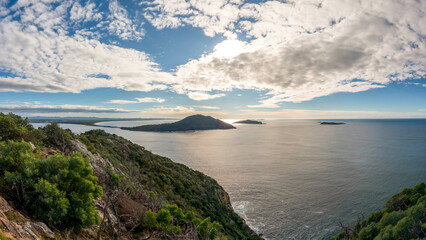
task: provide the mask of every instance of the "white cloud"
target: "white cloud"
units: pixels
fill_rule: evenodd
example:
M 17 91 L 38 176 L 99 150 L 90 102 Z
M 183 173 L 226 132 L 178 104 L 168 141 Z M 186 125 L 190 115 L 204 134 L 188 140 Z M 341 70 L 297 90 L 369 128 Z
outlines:
M 135 50 L 104 44 L 94 39 L 90 40 L 80 36 L 69 36 L 42 31 L 36 31 L 29 25 L 24 25 L 16 21 L 1 19 L 0 24 L 0 71 L 12 72 L 17 77 L 0 77 L 0 91 L 7 91 L 65 92 L 79 92 L 83 90 L 104 87 L 112 87 L 127 90 L 150 91 L 156 89 L 165 89 L 167 84 L 172 83 L 173 75 L 159 71 L 156 63 L 152 62 L 147 54 Z
M 79 22 L 81 21 L 83 22 L 102 19 L 102 14 L 97 11 L 95 3 L 89 1 L 83 6 L 78 2 L 74 2 L 70 10 L 70 20 Z
M 144 35 L 144 31 L 142 26 L 138 26 L 138 24 L 129 18 L 127 10 L 119 4 L 117 0 L 111 0 L 109 4 L 110 15 L 107 17 L 112 21 L 108 25 L 108 29 L 110 33 L 115 35 L 119 37 L 124 40 L 141 40 Z
M 165 102 L 165 99 L 159 98 L 153 98 L 147 97 L 145 98 L 136 98 L 138 102 L 153 103 L 160 103 Z
M 239 7 L 243 1 L 214 0 L 200 1 L 168 0 L 155 0 L 150 3 L 144 1 L 140 4 L 144 7 L 144 16 L 151 24 L 159 29 L 167 27 L 175 28 L 184 25 L 190 25 L 202 28 L 207 36 L 213 36 L 218 33 L 225 33 L 226 31 L 234 29 L 234 22 L 238 20 L 239 16 Z
M 194 100 L 200 101 L 203 100 L 208 100 L 218 98 L 225 96 L 225 94 L 210 94 L 203 92 L 191 92 L 187 93 L 188 97 Z
M 127 9 L 116 0 L 104 3 L 108 8 L 107 12 L 99 13 L 99 6 L 90 1 L 83 3 L 68 1 L 28 1 L 20 0 L 8 9 L 5 0 L 0 1 L 0 71 L 13 73 L 11 77 L 0 77 L 0 91 L 79 92 L 83 90 L 104 87 L 110 87 L 128 90 L 147 91 L 170 88 L 195 100 L 205 100 L 223 97 L 224 93 L 211 95 L 211 91 L 230 91 L 234 89 L 247 89 L 266 90 L 267 94 L 259 103 L 249 107 L 274 108 L 284 101 L 299 102 L 339 92 L 356 92 L 385 87 L 392 81 L 402 81 L 408 78 L 420 78 L 426 76 L 426 28 L 425 1 L 407 0 L 372 1 L 332 0 L 268 1 L 257 3 L 247 3 L 237 0 L 206 0 L 202 1 L 162 0 L 141 3 L 142 10 Z M 147 53 L 103 43 L 98 40 L 105 34 L 113 35 L 125 40 L 139 40 L 145 35 L 139 13 L 158 29 L 171 28 L 187 25 L 203 29 L 206 35 L 223 34 L 227 39 L 215 46 L 212 52 L 178 67 L 175 73 L 163 73 Z M 95 21 L 96 27 L 88 28 L 82 27 L 86 21 Z M 123 103 L 132 103 L 140 100 L 113 100 Z M 236 33 L 247 38 L 238 39 Z
M 215 106 L 194 106 L 194 107 L 203 109 L 214 110 L 221 109 L 219 107 Z
M 375 88 L 385 87 L 389 82 L 425 76 L 426 55 L 424 37 L 426 33 L 426 26 L 420 23 L 426 21 L 423 11 L 426 7 L 425 1 L 387 1 L 385 5 L 380 1 L 321 1 L 309 0 L 293 2 L 266 1 L 260 4 L 223 1 L 210 1 L 154 1 L 146 14 L 149 20 L 158 28 L 175 27 L 186 24 L 202 28 L 208 36 L 222 32 L 228 39 L 217 45 L 212 52 L 178 67 L 176 75 L 183 82 L 179 87 L 181 92 L 222 90 L 227 91 L 237 88 L 270 90 L 271 98 L 261 102 L 257 107 L 278 107 L 277 103 L 284 101 L 299 102 L 339 92 L 357 92 Z M 249 42 L 238 41 L 232 32 L 242 31 L 254 39 Z M 174 24 L 161 23 L 169 19 L 174 19 Z M 228 14 L 231 8 L 234 14 Z
M 281 109 L 277 111 L 258 111 L 251 109 L 246 110 L 242 110 L 241 116 L 247 116 L 252 117 L 256 116 L 260 118 L 283 119 L 351 119 L 362 118 L 366 119 L 381 118 L 426 118 L 426 112 L 391 112 L 369 111 L 353 111 L 331 110 L 320 110 L 298 109 Z
M 159 98 L 153 98 L 147 97 L 145 98 L 134 98 L 137 100 L 111 100 L 107 103 L 122 104 L 126 104 L 141 103 L 161 103 L 165 101 L 165 99 Z
M 225 46 L 229 39 L 217 45 L 213 52 L 179 67 L 176 74 L 183 82 L 181 91 L 208 91 L 217 90 L 228 91 L 236 88 L 269 90 L 270 99 L 262 100 L 258 107 L 278 107 L 277 103 L 285 101 L 296 102 L 307 101 L 317 97 L 324 96 L 339 92 L 356 92 L 385 87 L 390 81 L 400 81 L 410 78 L 420 78 L 426 75 L 426 46 L 422 36 L 426 36 L 426 26 L 418 23 L 426 21 L 426 15 L 419 9 L 426 9 L 425 1 L 387 1 L 385 5 L 375 1 L 327 1 L 320 5 L 318 1 L 281 2 L 269 1 L 261 4 L 245 4 L 240 9 L 240 16 L 254 18 L 255 21 L 242 23 L 248 35 L 254 37 L 252 41 L 239 47 L 226 47 L 225 56 L 220 54 L 220 45 Z
M 132 100 L 112 100 L 108 101 L 108 103 L 119 104 L 129 104 L 138 103 L 138 101 Z
M 28 104 L 10 105 L 0 105 L 0 111 L 7 112 L 7 111 L 29 113 L 126 113 L 137 112 L 132 110 L 119 109 L 113 108 L 106 108 L 94 106 L 80 105 L 46 105 L 34 104 L 26 103 Z

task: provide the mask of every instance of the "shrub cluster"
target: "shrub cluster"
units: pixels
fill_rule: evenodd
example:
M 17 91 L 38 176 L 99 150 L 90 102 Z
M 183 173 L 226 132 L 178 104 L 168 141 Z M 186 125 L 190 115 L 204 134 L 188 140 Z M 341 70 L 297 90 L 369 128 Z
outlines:
M 372 213 L 368 219 L 357 223 L 353 229 L 345 229 L 336 237 L 332 240 L 343 239 L 376 240 L 390 240 L 397 239 L 406 240 L 413 239 L 424 239 L 426 236 L 426 187 L 425 183 L 421 183 L 411 188 L 405 188 L 402 192 L 395 195 L 386 203 L 386 207 L 384 210 Z
M 226 237 L 221 236 L 222 225 L 215 221 L 211 222 L 210 217 L 208 217 L 203 220 L 199 218 L 195 215 L 193 211 L 189 211 L 184 214 L 181 208 L 174 204 L 172 205 L 167 205 L 156 213 L 154 213 L 151 211 L 147 211 L 144 216 L 143 222 L 143 226 L 146 228 L 156 230 L 161 230 L 166 232 L 171 236 L 182 234 L 183 230 L 188 228 L 188 226 L 195 228 L 200 239 L 219 239 L 220 235 L 222 240 L 226 240 Z
M 102 189 L 97 183 L 97 178 L 93 176 L 93 171 L 87 158 L 83 157 L 80 153 L 76 152 L 69 156 L 65 156 L 61 154 L 52 155 L 46 158 L 40 156 L 42 154 L 34 153 L 29 143 L 23 142 L 13 141 L 0 141 L 0 186 L 3 194 L 7 196 L 33 216 L 48 223 L 52 226 L 62 229 L 87 227 L 99 223 L 99 218 L 92 199 L 102 196 Z

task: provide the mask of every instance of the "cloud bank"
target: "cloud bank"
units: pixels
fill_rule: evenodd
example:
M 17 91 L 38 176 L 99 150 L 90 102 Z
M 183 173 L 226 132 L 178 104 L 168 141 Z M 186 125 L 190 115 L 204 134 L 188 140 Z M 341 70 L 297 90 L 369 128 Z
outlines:
M 268 94 L 255 107 L 268 108 L 279 107 L 280 102 L 300 102 L 340 92 L 356 92 L 386 87 L 390 82 L 424 78 L 426 74 L 426 1 L 407 0 L 403 1 L 395 0 L 380 1 L 368 0 L 331 0 L 269 1 L 258 3 L 251 3 L 238 0 L 207 0 L 203 1 L 163 0 L 143 1 L 138 5 L 139 9 L 126 9 L 124 4 L 114 0 L 105 3 L 62 1 L 32 1 L 20 0 L 9 8 L 7 0 L 0 2 L 0 71 L 7 74 L 0 74 L 0 91 L 73 92 L 102 87 L 108 87 L 134 91 L 171 90 L 184 94 L 194 100 L 207 100 L 225 96 L 226 92 L 235 89 L 249 89 L 266 90 Z M 106 36 L 112 36 L 125 41 L 142 41 L 145 36 L 144 21 L 159 29 L 187 26 L 201 28 L 207 36 L 223 34 L 227 39 L 220 43 L 209 53 L 176 68 L 176 72 L 163 72 L 148 54 L 102 40 Z M 140 100 L 127 101 L 113 100 L 117 103 L 134 103 Z M 103 3 L 107 6 L 107 10 L 101 11 Z
M 153 98 L 147 97 L 145 98 L 134 98 L 137 100 L 111 100 L 107 103 L 121 104 L 125 104 L 140 103 L 161 103 L 165 101 L 165 99 L 161 98 Z
M 0 105 L 0 111 L 5 112 L 11 111 L 14 112 L 38 113 L 126 113 L 137 112 L 133 110 L 118 109 L 114 108 L 106 108 L 94 106 L 78 105 L 51 105 L 29 104 L 21 104 L 19 105 L 16 104 L 12 105 Z

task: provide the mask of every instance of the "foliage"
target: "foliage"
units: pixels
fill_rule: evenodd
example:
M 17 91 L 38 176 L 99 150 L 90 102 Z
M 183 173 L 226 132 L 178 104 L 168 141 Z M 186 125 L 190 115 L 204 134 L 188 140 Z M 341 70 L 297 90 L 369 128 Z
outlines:
M 46 137 L 46 141 L 48 145 L 50 145 L 54 146 L 58 148 L 63 152 L 70 146 L 70 143 L 73 138 L 73 133 L 68 129 L 63 129 L 59 127 L 58 123 L 53 123 L 46 125 L 42 130 Z
M 340 239 L 379 240 L 384 240 L 399 239 L 403 240 L 407 239 L 422 239 L 426 237 L 426 186 L 423 182 L 411 188 L 405 188 L 402 192 L 395 195 L 386 203 L 386 208 L 383 210 L 378 212 L 372 213 L 368 219 L 357 223 L 354 229 L 347 229 L 334 238 L 335 240 Z
M 184 227 L 188 225 L 195 226 L 197 231 L 199 239 L 216 239 L 221 233 L 222 225 L 215 221 L 211 223 L 210 217 L 208 217 L 203 220 L 195 216 L 194 211 L 189 211 L 185 214 L 183 214 L 183 210 L 174 204 L 172 205 L 166 205 L 163 209 L 159 210 L 156 214 L 151 211 L 147 211 L 144 216 L 143 221 L 143 226 L 146 228 L 156 230 L 161 230 L 166 232 L 171 235 L 177 235 L 182 233 Z
M 114 134 L 109 134 L 101 130 L 92 130 L 76 136 L 82 141 L 90 143 L 92 153 L 98 153 L 103 157 L 107 159 L 113 164 L 115 168 L 120 169 L 120 183 L 127 187 L 126 191 L 137 196 L 137 192 L 144 191 L 150 196 L 150 200 L 159 203 L 171 203 L 175 204 L 182 209 L 188 212 L 192 209 L 196 215 L 203 219 L 210 217 L 211 221 L 216 221 L 223 226 L 222 232 L 227 236 L 233 239 L 261 239 L 244 225 L 244 220 L 233 211 L 227 194 L 219 184 L 213 179 L 200 172 L 191 169 L 182 164 L 174 163 L 170 159 L 152 153 L 146 150 L 142 147 Z M 152 207 L 152 210 L 158 210 L 158 207 Z
M 0 240 L 13 240 L 13 239 L 6 237 L 0 229 Z
M 34 128 L 28 121 L 28 119 L 23 119 L 19 116 L 12 113 L 6 114 L 0 112 L 0 140 L 19 140 L 17 141 L 24 140 L 29 141 L 36 142 L 42 139 L 43 135 L 41 131 Z
M 26 207 L 30 214 L 45 221 L 54 226 L 61 228 L 77 228 L 89 226 L 99 222 L 99 217 L 92 200 L 102 195 L 102 188 L 97 185 L 97 178 L 93 176 L 93 171 L 87 158 L 85 158 L 79 153 L 74 153 L 70 156 L 66 156 L 58 154 L 50 156 L 46 158 L 38 157 L 33 152 L 29 144 L 24 142 L 8 141 L 6 142 L 0 142 L 0 171 L 2 174 L 0 177 L 0 182 L 3 193 L 22 205 Z
M 70 152 L 71 141 L 77 138 L 94 154 L 98 154 L 112 163 L 113 167 L 105 169 L 108 176 L 100 176 L 100 182 L 110 193 L 112 188 L 120 191 L 133 201 L 141 201 L 141 196 L 146 196 L 149 208 L 154 211 L 151 216 L 147 213 L 147 218 L 151 218 L 151 223 L 144 221 L 148 228 L 160 227 L 170 235 L 180 234 L 190 223 L 193 230 L 206 218 L 210 218 L 208 226 L 215 229 L 221 224 L 220 237 L 228 236 L 232 239 L 261 239 L 246 226 L 242 218 L 232 211 L 228 195 L 214 179 L 180 164 L 174 163 L 170 159 L 153 154 L 142 147 L 116 135 L 108 134 L 101 130 L 94 130 L 75 136 L 70 131 L 62 129 L 55 123 L 35 130 L 27 120 L 13 114 L 0 114 L 0 193 L 30 216 L 38 218 L 51 226 L 62 229 L 85 227 L 100 222 L 92 200 L 102 195 L 102 190 L 93 174 L 88 160 L 79 154 Z M 45 148 L 53 148 L 61 150 L 66 156 L 58 155 L 45 156 L 53 151 Z M 21 140 L 33 142 L 36 148 L 29 145 Z M 117 200 L 112 194 L 111 205 Z M 204 223 L 199 229 L 203 231 Z M 175 205 L 165 205 L 171 202 Z

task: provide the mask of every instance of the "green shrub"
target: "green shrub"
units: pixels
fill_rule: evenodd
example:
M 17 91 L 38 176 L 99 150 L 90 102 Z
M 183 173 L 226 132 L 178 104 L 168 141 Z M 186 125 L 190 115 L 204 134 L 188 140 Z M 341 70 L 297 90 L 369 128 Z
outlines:
M 373 213 L 366 221 L 359 222 L 354 229 L 351 229 L 352 233 L 350 238 L 347 238 L 343 231 L 334 239 L 356 239 L 365 240 L 369 239 L 380 240 L 392 240 L 399 239 L 403 240 L 418 239 L 424 239 L 426 236 L 426 192 L 425 190 L 426 186 L 423 182 L 410 189 L 410 188 L 404 189 L 401 193 L 395 194 L 386 204 L 386 208 L 382 211 Z
M 69 148 L 72 138 L 73 140 L 73 135 L 71 131 L 68 129 L 63 129 L 59 127 L 58 123 L 52 123 L 47 125 L 42 129 L 44 134 L 45 134 L 47 143 L 58 148 L 63 152 L 68 148 Z
M 26 141 L 37 142 L 43 139 L 43 135 L 41 131 L 36 129 L 30 124 L 26 118 L 24 119 L 19 116 L 12 113 L 6 114 L 0 112 L 0 140 L 16 140 L 21 141 L 22 139 Z
M 0 229 L 0 240 L 13 240 L 13 239 L 6 237 Z
M 9 141 L 7 142 L 0 142 L 0 171 L 5 174 L 0 177 L 1 182 L 7 187 L 2 189 L 6 195 L 24 205 L 30 212 L 34 216 L 56 227 L 63 228 L 78 228 L 90 226 L 99 222 L 100 220 L 92 200 L 102 195 L 102 189 L 97 183 L 97 178 L 93 176 L 93 171 L 87 158 L 83 157 L 80 153 L 74 153 L 70 156 L 66 156 L 58 154 L 50 156 L 46 158 L 39 158 L 35 156 L 28 143 L 22 142 Z
M 194 211 L 189 211 L 185 214 L 183 214 L 183 210 L 174 204 L 172 205 L 166 205 L 163 209 L 159 210 L 156 214 L 151 211 L 146 212 L 143 218 L 143 227 L 150 229 L 154 229 L 163 231 L 171 235 L 178 235 L 182 233 L 182 228 L 185 224 L 190 223 L 190 225 L 196 226 L 197 233 L 201 239 L 214 239 L 221 234 L 221 230 L 223 229 L 222 225 L 215 221 L 212 223 L 209 217 L 203 220 L 195 216 Z
M 157 223 L 156 215 L 150 210 L 146 212 L 143 219 L 143 226 L 146 228 L 152 229 L 156 227 Z

